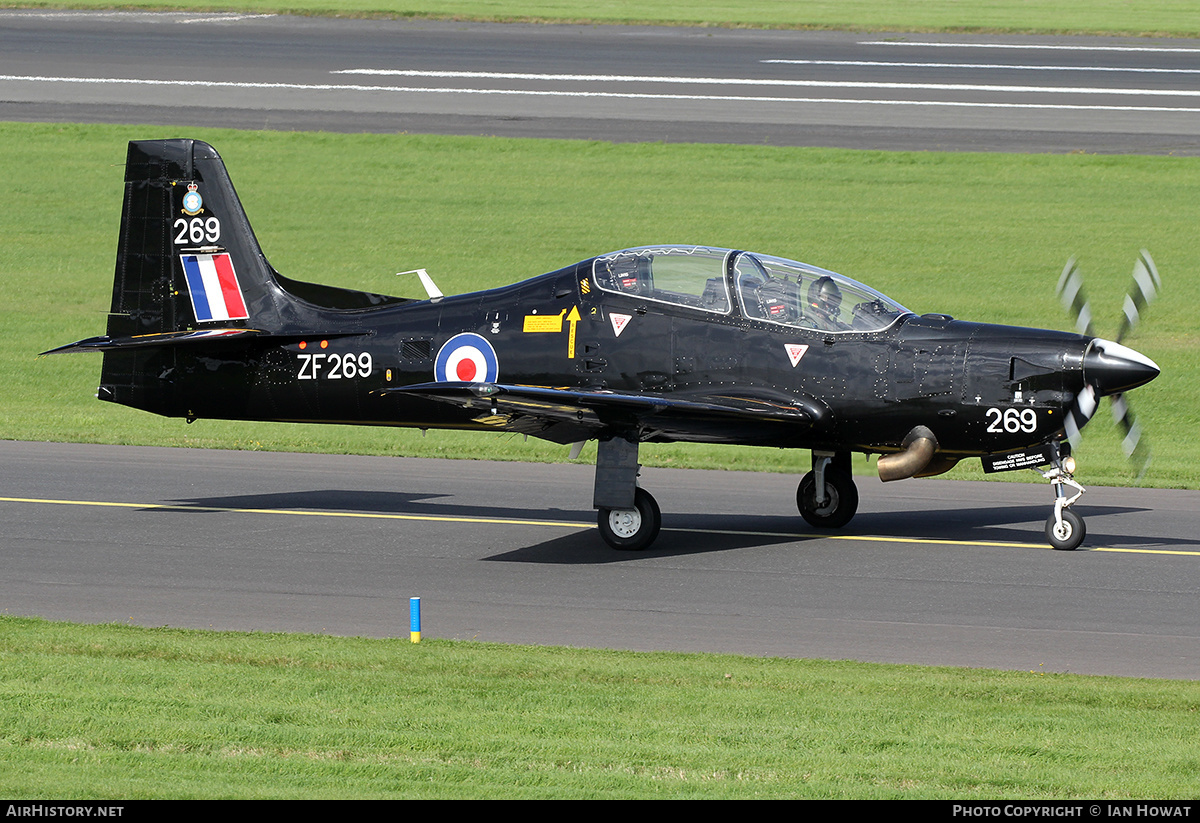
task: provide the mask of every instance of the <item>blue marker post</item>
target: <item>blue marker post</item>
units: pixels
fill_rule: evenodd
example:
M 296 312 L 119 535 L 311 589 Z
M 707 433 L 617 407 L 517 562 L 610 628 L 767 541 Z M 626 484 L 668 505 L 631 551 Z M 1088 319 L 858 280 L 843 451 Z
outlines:
M 420 643 L 421 624 L 420 607 L 420 597 L 410 597 L 410 639 L 412 643 Z

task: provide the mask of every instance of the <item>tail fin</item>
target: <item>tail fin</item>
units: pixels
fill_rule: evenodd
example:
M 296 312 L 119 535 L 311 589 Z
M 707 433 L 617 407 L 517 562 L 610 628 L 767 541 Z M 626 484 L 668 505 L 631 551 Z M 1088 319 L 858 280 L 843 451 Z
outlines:
M 284 296 L 258 244 L 219 154 L 205 142 L 188 139 L 129 142 L 125 172 L 124 197 L 114 283 L 106 336 L 63 349 L 79 351 L 90 344 L 105 352 L 98 397 L 163 415 L 179 415 L 179 365 L 175 349 L 152 344 L 188 338 L 187 331 L 224 330 L 276 330 L 282 325 Z
M 123 210 L 112 300 L 107 333 L 113 339 L 210 327 L 275 329 L 281 324 L 282 294 L 248 222 L 219 154 L 206 143 L 188 139 L 131 142 L 128 147 Z
M 181 347 L 197 353 L 206 346 L 239 346 L 243 341 L 299 337 L 319 330 L 324 336 L 364 333 L 361 322 L 347 319 L 344 314 L 407 301 L 401 299 L 290 280 L 280 275 L 267 263 L 220 157 L 212 146 L 192 138 L 131 142 L 128 147 L 122 217 L 111 306 L 106 336 L 62 347 L 54 351 L 101 351 L 104 355 L 99 398 L 162 414 L 191 416 L 189 398 L 197 392 L 195 355 L 181 353 Z

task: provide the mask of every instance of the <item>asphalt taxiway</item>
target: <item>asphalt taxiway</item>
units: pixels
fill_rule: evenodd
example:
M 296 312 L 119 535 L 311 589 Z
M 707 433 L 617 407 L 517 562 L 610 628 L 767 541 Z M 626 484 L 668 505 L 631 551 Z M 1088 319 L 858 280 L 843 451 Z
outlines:
M 1045 484 L 916 480 L 887 484 L 862 476 L 860 514 L 843 533 L 815 533 L 794 512 L 795 477 L 777 474 L 645 469 L 641 482 L 657 496 L 664 513 L 664 531 L 652 549 L 636 554 L 609 550 L 594 531 L 590 466 L 56 444 L 0 441 L 0 511 L 5 572 L 0 578 L 0 607 L 7 613 L 87 622 L 407 637 L 409 597 L 422 597 L 425 636 L 640 650 L 680 650 L 1190 679 L 1200 677 L 1200 536 L 1195 528 L 1200 492 L 1096 487 L 1077 505 L 1090 530 L 1082 551 L 1051 551 L 1041 534 L 1052 496 Z

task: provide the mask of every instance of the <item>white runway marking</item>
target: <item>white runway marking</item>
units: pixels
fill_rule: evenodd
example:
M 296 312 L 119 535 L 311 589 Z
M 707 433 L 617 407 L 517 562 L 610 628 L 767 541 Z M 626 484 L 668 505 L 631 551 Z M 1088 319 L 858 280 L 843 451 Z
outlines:
M 1073 45 L 1034 44 L 982 43 L 954 42 L 914 42 L 899 40 L 895 41 L 860 41 L 857 45 L 926 47 L 937 48 L 977 48 L 988 49 L 1081 51 L 1176 53 L 1200 53 L 1200 48 L 1124 46 L 1095 46 Z
M 20 10 L 0 11 L 0 18 L 21 19 L 36 19 L 59 20 L 76 18 L 95 19 L 129 19 L 141 22 L 162 23 L 178 23 L 183 24 L 209 22 L 231 22 L 275 17 L 277 14 L 250 14 L 222 13 L 198 14 L 193 12 L 81 11 L 59 11 L 35 12 Z
M 381 76 L 412 77 L 446 79 L 487 79 L 571 82 L 650 83 L 669 83 L 683 85 L 721 85 L 820 88 L 899 89 L 946 91 L 962 91 L 1044 93 L 1102 94 L 1141 96 L 1200 96 L 1200 89 L 1140 89 L 1093 87 L 1079 87 L 929 83 L 911 83 L 876 81 L 847 81 L 762 78 L 735 78 L 622 75 L 552 74 L 463 71 L 437 71 L 357 68 L 340 70 L 330 73 Z
M 1150 68 L 1103 66 L 1069 66 L 1047 65 L 1001 64 L 948 63 L 932 62 L 901 62 L 879 61 L 785 59 L 764 59 L 759 62 L 768 64 L 819 65 L 872 67 L 976 69 L 1003 69 L 1041 71 L 1099 72 L 1187 74 L 1200 74 L 1200 69 L 1186 68 Z
M 549 90 L 390 86 L 386 85 L 280 83 L 219 81 L 0 75 L 0 82 L 14 82 L 209 88 L 433 94 L 627 99 L 634 100 L 737 102 L 780 104 L 822 104 L 1025 109 L 1036 110 L 1115 111 L 1185 113 L 1200 113 L 1200 108 L 1133 105 L 1107 105 L 929 100 L 898 100 L 863 98 L 754 96 Z M 941 84 L 827 83 L 791 81 L 791 85 L 938 90 L 971 90 L 972 86 Z M 1110 89 L 1087 92 L 1069 88 L 1046 88 L 1047 92 L 1068 93 L 1108 93 L 1116 95 L 1164 95 L 1200 97 L 1200 90 L 1167 91 Z M 1026 87 L 983 87 L 992 91 L 1008 90 L 1014 92 L 1031 91 Z

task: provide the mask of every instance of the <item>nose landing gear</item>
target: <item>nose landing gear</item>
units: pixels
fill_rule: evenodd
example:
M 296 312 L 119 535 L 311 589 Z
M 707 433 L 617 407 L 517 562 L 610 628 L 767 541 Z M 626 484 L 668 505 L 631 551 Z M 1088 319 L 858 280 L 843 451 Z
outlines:
M 1045 531 L 1048 541 L 1055 550 L 1072 551 L 1079 547 L 1087 533 L 1083 518 L 1069 508 L 1073 504 L 1084 494 L 1085 488 L 1072 479 L 1075 463 L 1068 450 L 1059 448 L 1058 444 L 1053 444 L 1050 469 L 1038 472 L 1052 484 L 1055 494 L 1054 511 L 1047 520 Z M 1077 491 L 1069 495 L 1066 485 Z

